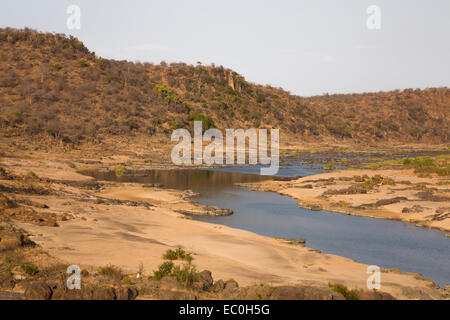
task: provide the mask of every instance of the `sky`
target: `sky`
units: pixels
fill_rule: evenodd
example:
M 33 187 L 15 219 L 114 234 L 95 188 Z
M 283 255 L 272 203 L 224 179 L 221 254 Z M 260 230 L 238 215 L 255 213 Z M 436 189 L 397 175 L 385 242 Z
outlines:
M 450 87 L 450 0 L 444 0 L 272 0 L 229 0 L 225 1 L 209 0 L 129 0 L 125 1 L 111 0 L 2 0 L 0 8 L 0 27 L 31 28 L 41 31 L 71 34 L 82 40 L 90 50 L 103 57 L 124 60 L 159 63 L 160 61 L 210 64 L 221 65 L 234 70 L 251 82 L 279 87 L 301 96 L 319 95 L 326 93 L 351 93 L 381 91 L 410 88 Z M 66 10 L 71 4 L 80 7 L 80 29 L 68 29 L 67 22 L 70 15 Z M 380 10 L 379 19 L 366 9 L 375 4 Z M 380 29 L 368 29 L 367 19 L 379 23 Z

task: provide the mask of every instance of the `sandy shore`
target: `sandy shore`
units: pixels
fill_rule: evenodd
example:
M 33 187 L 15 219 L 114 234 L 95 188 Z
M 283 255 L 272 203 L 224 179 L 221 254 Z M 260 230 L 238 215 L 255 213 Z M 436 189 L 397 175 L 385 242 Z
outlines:
M 73 219 L 59 222 L 59 227 L 47 227 L 23 222 L 17 224 L 32 234 L 32 239 L 51 255 L 67 263 L 95 267 L 113 264 L 130 271 L 137 271 L 140 264 L 144 265 L 145 273 L 150 274 L 162 261 L 161 256 L 168 249 L 180 246 L 193 253 L 194 263 L 199 270 L 207 269 L 212 271 L 215 279 L 233 278 L 243 285 L 263 283 L 278 284 L 305 284 L 326 286 L 331 282 L 344 284 L 351 288 L 365 288 L 368 276 L 365 265 L 343 257 L 320 253 L 310 248 L 287 244 L 283 241 L 232 228 L 192 220 L 173 210 L 188 203 L 182 196 L 182 192 L 172 190 L 150 189 L 129 185 L 112 185 L 99 192 L 60 185 L 56 185 L 59 194 L 41 195 L 17 195 L 23 198 L 48 205 L 49 209 L 40 209 L 43 214 L 48 211 L 73 215 Z M 381 277 L 383 291 L 403 299 L 420 299 L 424 294 L 434 298 L 443 298 L 432 282 L 418 275 L 395 270 L 383 270 Z M 74 168 L 63 161 L 48 159 L 22 160 L 3 158 L 0 164 L 14 172 L 34 171 L 41 177 L 70 179 L 80 181 L 90 181 L 88 177 L 76 173 Z M 153 204 L 149 207 L 126 204 L 104 203 L 98 199 L 115 199 L 139 201 Z

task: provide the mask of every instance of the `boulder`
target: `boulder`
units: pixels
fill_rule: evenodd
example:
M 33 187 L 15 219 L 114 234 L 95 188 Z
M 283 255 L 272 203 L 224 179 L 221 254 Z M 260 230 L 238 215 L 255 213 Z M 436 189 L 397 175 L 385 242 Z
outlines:
M 200 289 L 204 291 L 208 291 L 212 288 L 213 284 L 213 278 L 210 270 L 204 270 L 197 274 L 199 278 L 199 283 L 198 281 L 199 286 L 199 290 Z
M 93 289 L 92 300 L 115 300 L 116 298 L 116 292 L 114 288 L 110 287 L 98 287 Z
M 212 292 L 217 293 L 224 291 L 225 285 L 224 281 L 220 279 L 221 280 L 215 281 L 211 289 Z
M 270 298 L 272 300 L 345 300 L 345 297 L 341 294 L 333 291 L 329 289 L 312 287 L 283 286 L 281 286 L 274 289 Z
M 358 292 L 358 296 L 359 300 L 396 300 L 393 296 L 388 293 L 377 291 L 360 291 L 362 292 Z
M 227 290 L 234 289 L 239 287 L 239 285 L 234 279 L 231 279 L 227 280 L 224 284 L 224 289 Z

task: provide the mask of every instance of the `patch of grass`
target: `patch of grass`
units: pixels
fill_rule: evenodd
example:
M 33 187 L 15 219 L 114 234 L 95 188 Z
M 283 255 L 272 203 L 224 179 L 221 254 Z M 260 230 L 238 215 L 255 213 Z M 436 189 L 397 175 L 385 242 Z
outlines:
M 133 285 L 134 283 L 130 277 L 127 276 L 123 278 L 122 281 L 124 284 L 129 285 Z
M 415 173 L 426 175 L 436 174 L 439 176 L 450 176 L 450 156 L 446 155 L 441 155 L 433 158 L 428 156 L 423 157 L 409 158 L 403 158 L 403 165 L 410 168 L 413 168 Z
M 25 176 L 26 179 L 37 180 L 39 180 L 40 179 L 38 175 L 32 171 L 29 171 Z
M 118 267 L 111 265 L 106 265 L 108 266 L 100 267 L 97 272 L 100 276 L 101 275 L 117 280 L 122 280 L 122 270 Z
M 326 163 L 328 164 L 324 164 L 323 169 L 326 170 L 333 170 L 334 168 L 334 163 Z
M 356 290 L 352 290 L 348 289 L 345 285 L 336 283 L 332 284 L 331 282 L 329 285 L 330 289 L 334 291 L 342 294 L 346 299 L 347 300 L 359 300 L 358 292 Z
M 39 268 L 37 266 L 29 264 L 25 264 L 27 265 L 23 265 L 23 269 L 26 274 L 30 276 L 33 276 L 39 272 Z
M 185 250 L 181 248 L 177 248 L 176 250 L 168 249 L 163 256 L 163 259 L 168 260 L 179 260 L 177 259 L 186 260 L 187 262 L 191 262 L 193 259 L 193 258 L 191 254 L 186 252 Z
M 351 203 L 343 200 L 338 202 L 339 206 L 344 207 L 350 207 L 351 205 Z

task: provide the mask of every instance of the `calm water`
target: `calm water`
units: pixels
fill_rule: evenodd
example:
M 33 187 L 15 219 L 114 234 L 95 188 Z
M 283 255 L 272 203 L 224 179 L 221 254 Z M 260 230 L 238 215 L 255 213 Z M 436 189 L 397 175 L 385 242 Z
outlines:
M 363 263 L 372 264 L 387 268 L 396 267 L 406 271 L 420 273 L 442 285 L 450 284 L 450 239 L 446 238 L 444 232 L 416 227 L 411 224 L 393 221 L 351 216 L 324 211 L 313 211 L 300 208 L 293 199 L 273 193 L 251 191 L 232 185 L 237 182 L 245 182 L 260 181 L 268 178 L 257 175 L 259 168 L 253 167 L 237 167 L 206 170 L 153 170 L 137 176 L 122 176 L 120 182 L 163 183 L 167 188 L 191 189 L 200 193 L 199 202 L 233 210 L 235 214 L 225 217 L 199 217 L 195 219 L 234 227 L 273 237 L 305 238 L 307 242 L 307 246 L 321 251 L 351 258 Z M 323 170 L 303 166 L 297 162 L 280 169 L 279 176 L 294 176 L 314 174 Z M 116 180 L 114 173 L 89 172 L 89 174 L 99 179 L 108 180 Z

